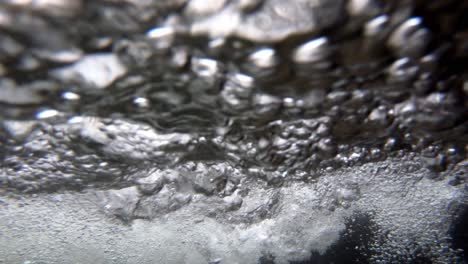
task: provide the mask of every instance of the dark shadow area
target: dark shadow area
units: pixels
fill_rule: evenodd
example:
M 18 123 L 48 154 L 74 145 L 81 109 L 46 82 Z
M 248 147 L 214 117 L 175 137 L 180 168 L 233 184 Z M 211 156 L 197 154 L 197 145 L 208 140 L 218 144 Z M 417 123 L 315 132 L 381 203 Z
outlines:
M 340 239 L 337 243 L 330 247 L 328 251 L 321 255 L 317 252 L 313 252 L 309 260 L 302 262 L 291 262 L 291 264 L 328 264 L 332 263 L 337 264 L 343 263 L 344 264 L 350 264 L 357 263 L 362 264 L 369 263 L 369 257 L 372 253 L 370 246 L 374 236 L 374 231 L 375 225 L 372 220 L 371 216 L 364 214 L 356 214 L 345 222 L 346 228 Z
M 464 263 L 468 263 L 468 225 L 467 227 L 468 219 L 468 207 L 466 206 L 465 206 L 456 221 L 453 227 L 451 234 L 453 241 L 452 239 L 453 246 L 452 244 L 453 249 L 462 249 L 464 252 L 463 257 Z

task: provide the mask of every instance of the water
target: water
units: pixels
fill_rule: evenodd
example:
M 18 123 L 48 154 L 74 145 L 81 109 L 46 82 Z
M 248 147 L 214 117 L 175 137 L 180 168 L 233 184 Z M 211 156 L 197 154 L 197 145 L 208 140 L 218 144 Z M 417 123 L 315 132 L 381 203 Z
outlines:
M 7 1 L 0 5 L 0 139 L 1 172 L 0 255 L 4 263 L 227 263 L 341 262 L 340 255 L 356 263 L 408 262 L 463 263 L 463 251 L 452 235 L 466 205 L 467 150 L 466 129 L 466 55 L 463 16 L 458 11 L 468 7 L 440 1 L 430 4 L 376 1 L 212 1 L 63 1 Z M 455 19 L 446 21 L 442 13 L 450 13 Z

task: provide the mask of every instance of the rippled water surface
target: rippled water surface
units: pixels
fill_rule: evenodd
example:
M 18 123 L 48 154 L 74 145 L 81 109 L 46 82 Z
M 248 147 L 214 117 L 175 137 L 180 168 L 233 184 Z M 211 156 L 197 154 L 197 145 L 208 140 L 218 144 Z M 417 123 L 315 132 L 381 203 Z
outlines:
M 29 1 L 5 0 L 0 4 L 0 237 L 0 263 L 466 263 L 465 209 L 467 202 L 467 162 L 468 26 L 466 1 L 460 1 L 294 0 L 177 0 L 173 1 L 133 0 L 51 0 Z

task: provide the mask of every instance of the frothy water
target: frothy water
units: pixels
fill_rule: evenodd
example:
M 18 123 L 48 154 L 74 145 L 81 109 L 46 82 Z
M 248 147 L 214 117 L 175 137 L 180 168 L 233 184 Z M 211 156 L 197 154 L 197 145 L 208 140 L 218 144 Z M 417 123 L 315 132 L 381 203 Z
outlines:
M 265 263 L 342 262 L 344 257 L 350 263 L 464 263 L 464 253 L 456 239 L 456 224 L 467 204 L 466 179 L 467 175 L 466 62 L 466 38 L 460 13 L 467 5 L 394 3 L 390 1 L 211 1 L 79 1 L 7 1 L 0 5 L 0 154 L 2 161 L 0 168 L 0 263 Z M 453 14 L 454 20 L 444 21 L 443 12 Z

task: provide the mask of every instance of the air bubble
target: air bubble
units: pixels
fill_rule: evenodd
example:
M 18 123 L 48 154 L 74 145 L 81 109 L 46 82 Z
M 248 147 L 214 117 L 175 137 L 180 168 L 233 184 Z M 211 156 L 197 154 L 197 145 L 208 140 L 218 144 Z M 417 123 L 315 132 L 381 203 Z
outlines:
M 145 108 L 149 107 L 150 104 L 148 99 L 143 97 L 138 97 L 134 98 L 133 102 L 137 107 L 141 108 Z
M 382 33 L 383 30 L 388 26 L 389 18 L 387 15 L 381 15 L 367 22 L 364 28 L 364 35 L 368 37 L 374 37 Z
M 36 116 L 37 119 L 47 119 L 55 117 L 59 115 L 59 112 L 57 110 L 53 109 L 47 109 L 37 113 Z
M 302 64 L 314 63 L 325 60 L 329 56 L 331 52 L 329 47 L 328 38 L 326 37 L 321 37 L 316 39 L 315 39 L 301 45 L 294 50 L 292 55 L 292 59 L 295 63 Z
M 170 48 L 174 41 L 175 36 L 175 32 L 176 33 L 174 29 L 170 27 L 157 27 L 150 30 L 146 33 L 146 36 L 152 41 L 156 48 L 161 49 L 165 49 Z
M 207 58 L 193 58 L 191 62 L 192 66 L 192 71 L 193 71 L 197 74 L 202 77 L 214 77 L 221 72 L 221 65 L 215 60 L 214 60 Z
M 271 48 L 265 48 L 257 51 L 248 56 L 248 61 L 254 65 L 259 68 L 268 68 L 275 67 L 278 63 L 278 58 L 275 51 Z
M 77 94 L 72 92 L 65 92 L 62 94 L 62 98 L 66 100 L 75 101 L 80 99 L 80 95 Z

